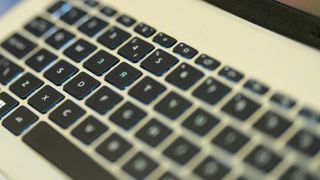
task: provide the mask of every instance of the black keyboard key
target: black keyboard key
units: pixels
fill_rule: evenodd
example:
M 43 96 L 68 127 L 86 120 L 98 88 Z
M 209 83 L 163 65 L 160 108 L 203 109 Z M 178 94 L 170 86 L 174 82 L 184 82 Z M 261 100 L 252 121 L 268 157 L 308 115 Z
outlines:
M 78 72 L 78 69 L 69 63 L 64 60 L 61 60 L 43 74 L 49 80 L 56 85 L 60 85 L 76 73 Z
M 98 42 L 99 42 L 108 48 L 112 50 L 116 49 L 119 46 L 131 36 L 129 33 L 119 28 L 114 26 L 115 27 L 110 28 L 108 31 L 103 34 L 98 38 Z
M 272 171 L 282 160 L 282 158 L 270 150 L 265 148 L 264 147 L 259 145 L 260 146 L 255 147 L 255 148 L 244 160 L 252 166 L 260 170 L 265 173 L 268 173 Z
M 147 76 L 144 78 L 138 83 L 133 87 L 130 89 L 129 94 L 145 104 L 149 104 L 150 103 L 154 100 L 167 89 L 167 88 L 158 82 Z
M 176 176 L 169 172 L 167 172 L 163 174 L 159 179 L 160 180 L 179 180 Z
M 122 169 L 133 177 L 137 179 L 144 179 L 156 169 L 159 165 L 154 161 L 142 152 L 138 152 L 135 156 L 130 159 L 122 168 Z
M 287 171 L 286 169 L 286 172 L 278 179 L 283 180 L 296 180 L 294 179 L 301 180 L 316 180 L 318 179 L 314 176 L 310 174 L 309 173 L 302 170 L 295 166 L 290 167 Z
M 34 35 L 38 37 L 40 37 L 50 30 L 54 25 L 52 23 L 45 19 L 41 17 L 36 17 L 36 18 L 26 25 L 25 28 L 27 30 Z
M 154 46 L 147 42 L 139 38 L 135 37 L 127 43 L 122 47 L 119 49 L 118 53 L 122 56 L 130 61 L 135 63 L 138 62 L 150 52 L 154 49 Z
M 185 63 L 183 63 L 180 65 L 166 77 L 166 81 L 167 81 L 181 89 L 186 90 L 190 88 L 192 86 L 204 76 L 204 74 L 200 71 L 193 67 Z
M 123 25 L 127 27 L 129 27 L 136 23 L 136 20 L 131 17 L 127 15 L 122 15 L 117 18 L 117 22 L 118 22 Z
M 274 94 L 271 98 L 272 103 L 273 102 L 281 107 L 283 107 L 285 109 L 289 109 L 293 108 L 296 104 L 296 101 L 289 97 L 285 95 L 280 93 L 278 93 Z
M 262 95 L 266 94 L 269 90 L 269 88 L 265 85 L 255 80 L 251 79 L 249 80 L 245 83 L 244 87 L 250 91 L 258 95 Z
M 98 6 L 99 4 L 99 2 L 95 0 L 84 0 L 83 3 L 87 6 L 93 8 Z
M 43 85 L 43 81 L 42 81 L 33 75 L 29 73 L 27 73 L 21 77 L 15 82 L 10 86 L 10 90 L 22 99 L 25 99 L 32 93 L 36 90 Z
M 209 78 L 205 81 L 198 87 L 194 90 L 193 95 L 194 96 L 207 103 L 213 105 L 217 104 L 220 100 L 226 96 L 231 90 L 231 88 L 212 78 Z
M 80 100 L 84 98 L 100 85 L 101 83 L 97 80 L 93 78 L 87 74 L 83 72 L 81 72 L 75 77 L 65 85 L 63 89 L 74 97 Z
M 134 29 L 134 31 L 141 35 L 145 37 L 149 37 L 153 35 L 156 31 L 153 27 L 151 27 L 148 25 L 144 23 L 141 23 L 137 25 Z
M 89 19 L 81 25 L 78 29 L 82 32 L 91 37 L 93 37 L 94 36 L 108 25 L 108 23 L 101 19 L 96 17 L 92 17 Z
M 75 23 L 87 14 L 82 10 L 78 8 L 74 7 L 73 6 L 70 10 L 60 17 L 60 19 L 67 23 L 71 25 Z
M 37 116 L 32 112 L 30 110 L 23 106 L 21 106 L 18 108 L 3 121 L 2 125 L 12 133 L 17 136 L 21 134 L 35 122 L 38 120 L 38 116 Z
M 156 119 L 152 119 L 138 131 L 135 135 L 137 137 L 143 141 L 147 144 L 153 147 L 155 147 L 159 145 L 161 143 L 172 133 L 172 130 L 167 127 L 163 124 L 161 123 L 157 120 Z
M 142 120 L 146 115 L 146 113 L 135 105 L 129 102 L 124 103 L 119 109 L 110 116 L 110 120 L 113 122 L 126 130 L 128 130 L 130 129 Z
M 80 140 L 82 142 L 87 145 L 91 144 L 105 132 L 108 130 L 108 127 L 92 116 L 90 116 L 87 118 L 82 122 L 71 132 L 73 136 L 74 136 Z
M 249 142 L 249 138 L 245 135 L 237 130 L 229 126 L 227 126 L 212 140 L 212 144 L 213 143 L 222 149 L 230 153 L 235 154 Z
M 9 38 L 4 41 L 1 45 L 3 48 L 9 52 L 14 56 L 20 59 L 24 57 L 34 49 L 36 48 L 36 44 L 19 34 L 15 33 Z
M 194 170 L 193 172 L 200 177 L 206 180 L 218 179 L 222 179 L 223 178 L 229 173 L 231 169 L 225 165 L 215 159 L 211 157 L 208 157 L 202 161 Z
M 196 60 L 195 63 L 207 69 L 213 71 L 211 70 L 215 70 L 218 66 L 219 67 L 221 63 L 215 59 L 205 54 L 200 55 Z
M 160 49 L 158 49 L 149 56 L 141 63 L 141 67 L 154 74 L 158 76 L 161 76 L 177 63 L 179 60 L 175 57 Z
M 14 63 L 10 60 L 0 55 L 0 83 L 3 85 L 7 85 L 9 83 L 17 76 L 22 72 L 23 72 L 23 69 L 19 66 Z
M 114 16 L 117 12 L 117 10 L 116 10 L 112 7 L 108 6 L 104 6 L 100 11 L 102 14 L 108 17 L 110 17 Z
M 228 66 L 225 67 L 221 70 L 219 71 L 219 75 L 224 78 L 228 80 L 236 83 L 240 81 L 242 78 L 243 80 L 244 75 L 240 72 Z
M 97 47 L 86 41 L 82 39 L 80 39 L 74 43 L 64 51 L 64 54 L 76 62 L 80 62 L 89 55 L 97 49 Z
M 58 17 L 59 17 L 65 13 L 70 10 L 71 6 L 70 4 L 64 1 L 59 1 L 57 2 L 48 8 L 47 11 L 53 15 L 53 16 Z
M 288 141 L 288 145 L 300 152 L 306 155 L 311 157 L 316 155 L 319 153 L 320 149 L 320 140 L 318 136 L 309 132 L 308 132 L 305 130 L 300 130 Z
M 253 126 L 259 130 L 267 134 L 272 137 L 277 138 L 287 131 L 287 129 L 293 124 L 289 120 L 273 112 L 269 111 L 268 111 L 260 118 L 259 119 Z
M 200 149 L 196 146 L 190 142 L 185 139 L 181 137 L 179 137 L 170 145 L 164 150 L 163 154 L 171 159 L 181 165 L 184 165 L 190 161 L 196 154 L 200 152 Z
M 12 97 L 8 94 L 4 92 L 0 93 L 0 119 L 5 115 L 19 104 L 19 102 L 17 101 Z
M 47 38 L 45 41 L 50 45 L 56 49 L 59 49 L 75 37 L 75 35 L 71 33 L 64 29 L 60 29 L 58 30 Z
M 245 96 L 241 94 L 238 94 L 230 100 L 222 109 L 224 112 L 238 119 L 243 121 L 246 120 L 261 107 L 261 105 Z
M 118 94 L 109 88 L 105 86 L 104 86 L 101 88 L 96 92 L 86 101 L 86 105 L 87 105 L 102 115 L 103 115 L 113 108 L 115 106 L 122 101 L 123 97 Z
M 129 86 L 143 74 L 138 70 L 128 64 L 123 62 L 116 67 L 110 72 L 106 75 L 105 80 L 120 89 L 125 89 Z
M 54 122 L 61 127 L 65 129 L 67 128 L 79 119 L 85 114 L 85 111 L 80 107 L 76 104 L 70 100 L 67 100 L 57 108 L 51 113 L 50 112 L 49 118 Z
M 119 62 L 119 59 L 106 51 L 101 50 L 87 60 L 84 64 L 84 67 L 93 73 L 98 76 L 100 76 L 104 73 L 110 69 L 116 64 Z
M 316 112 L 316 111 L 311 108 L 307 107 L 303 107 L 299 112 L 299 116 L 300 116 L 312 122 L 320 123 L 320 114 Z
M 186 118 L 182 124 L 183 126 L 199 136 L 203 136 L 207 134 L 211 129 L 217 125 L 220 121 L 219 119 L 213 116 L 205 111 L 201 109 L 196 109 L 191 115 Z
M 173 52 L 178 54 L 185 58 L 189 59 L 193 58 L 197 53 L 198 55 L 198 51 L 192 47 L 184 43 L 179 43 L 178 45 L 174 47 Z
M 26 61 L 26 64 L 33 69 L 38 72 L 40 72 L 57 59 L 57 56 L 48 51 L 49 50 L 43 49 L 41 49 L 38 51 Z
M 47 85 L 47 86 L 44 87 L 38 92 L 34 95 L 28 100 L 28 104 L 35 108 L 37 110 L 42 113 L 45 113 L 55 106 L 58 103 L 65 98 L 64 97 L 60 92 L 59 92 L 53 88 Z
M 132 148 L 132 145 L 123 138 L 117 134 L 115 133 L 114 133 L 108 137 L 102 144 L 97 147 L 96 151 L 101 155 L 108 160 L 112 162 L 116 162 L 118 160 Z
M 117 179 L 94 161 L 83 152 L 70 142 L 63 136 L 44 122 L 41 122 L 34 128 L 25 136 L 23 137 L 23 141 L 33 149 L 57 167 L 68 175 L 73 179 L 89 179 L 102 180 L 104 179 L 113 180 Z
M 177 118 L 189 108 L 192 104 L 191 102 L 185 99 L 176 93 L 174 92 L 170 92 L 170 93 L 166 95 L 166 97 L 161 100 L 154 108 L 157 111 L 169 118 L 173 120 Z
M 164 47 L 169 48 L 173 46 L 177 41 L 177 40 L 170 36 L 166 34 L 161 32 L 162 33 L 158 33 L 153 39 L 153 41 L 159 44 Z

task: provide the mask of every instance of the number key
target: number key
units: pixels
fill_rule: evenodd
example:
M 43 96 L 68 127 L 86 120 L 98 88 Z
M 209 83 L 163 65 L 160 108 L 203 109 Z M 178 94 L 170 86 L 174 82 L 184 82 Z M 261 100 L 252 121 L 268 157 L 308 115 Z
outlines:
M 98 42 L 99 42 L 110 49 L 113 50 L 117 48 L 119 46 L 131 36 L 130 34 L 123 30 L 119 28 L 114 26 L 115 27 L 110 28 L 108 31 L 103 34 L 98 38 Z
M 199 86 L 193 93 L 194 96 L 211 105 L 215 105 L 231 91 L 231 88 L 212 78 L 209 78 Z
M 50 30 L 54 25 L 50 22 L 49 21 L 44 19 L 41 17 L 37 17 L 25 26 L 26 31 L 27 30 L 34 35 L 38 37 L 40 37 Z
M 158 76 L 161 76 L 177 63 L 179 60 L 175 57 L 160 49 L 158 49 L 149 56 L 141 63 L 141 67 L 154 74 Z
M 283 117 L 273 112 L 269 111 L 263 115 L 253 126 L 263 132 L 275 138 L 276 138 L 282 135 L 292 124 L 290 121 Z
M 118 53 L 122 56 L 130 61 L 135 63 L 142 59 L 145 56 L 154 49 L 154 46 L 147 42 L 137 37 L 134 38 L 122 47 L 119 49 Z
M 203 136 L 209 132 L 212 128 L 218 124 L 220 120 L 208 113 L 201 109 L 198 109 L 190 115 L 182 124 L 185 127 L 190 130 L 194 133 L 200 136 Z
M 190 88 L 193 85 L 200 79 L 203 77 L 203 73 L 200 71 L 185 63 L 183 63 L 179 66 L 172 72 L 166 77 L 166 81 L 167 81 L 180 88 L 184 90 L 186 90 Z
M 252 100 L 245 96 L 241 94 L 238 94 L 228 102 L 222 109 L 223 111 L 232 116 L 238 119 L 243 121 L 246 120 L 261 107 L 261 105 Z
M 320 139 L 314 134 L 310 133 L 305 130 L 300 130 L 288 141 L 288 145 L 301 152 L 311 157 L 316 155 L 320 150 Z
M 249 138 L 240 132 L 231 127 L 227 126 L 212 140 L 212 144 L 213 143 L 224 150 L 225 150 L 233 154 L 239 151 L 243 146 L 249 142 Z

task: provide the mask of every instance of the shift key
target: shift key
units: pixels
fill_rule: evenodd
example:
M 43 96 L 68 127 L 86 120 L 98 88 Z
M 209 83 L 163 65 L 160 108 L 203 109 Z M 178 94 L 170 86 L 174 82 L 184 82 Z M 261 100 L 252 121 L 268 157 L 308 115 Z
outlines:
M 23 137 L 23 141 L 32 148 L 57 167 L 68 175 L 73 179 L 83 180 L 90 179 L 100 180 L 105 179 L 112 180 L 116 178 L 104 169 L 79 149 L 46 123 L 41 121 L 37 126 L 33 128 L 30 132 Z

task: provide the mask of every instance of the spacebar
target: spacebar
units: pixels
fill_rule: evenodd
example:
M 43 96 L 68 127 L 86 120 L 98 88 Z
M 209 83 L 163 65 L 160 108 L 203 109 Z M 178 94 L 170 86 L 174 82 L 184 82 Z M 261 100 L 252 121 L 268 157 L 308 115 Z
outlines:
M 68 175 L 73 179 L 78 179 L 82 180 L 95 179 L 95 180 L 106 179 L 110 180 L 117 179 L 113 176 L 75 146 L 46 123 L 45 122 L 41 122 L 23 137 L 23 141 L 40 154 Z

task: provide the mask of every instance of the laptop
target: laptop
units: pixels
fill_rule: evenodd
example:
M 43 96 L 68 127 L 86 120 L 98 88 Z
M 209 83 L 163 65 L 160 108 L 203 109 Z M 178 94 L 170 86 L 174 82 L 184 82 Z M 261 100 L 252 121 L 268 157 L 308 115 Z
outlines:
M 320 172 L 320 5 L 319 1 L 259 0 L 161 0 L 108 0 L 93 1 L 85 0 L 1 0 L 0 8 L 0 179 L 11 180 L 29 179 L 36 180 L 78 179 L 83 180 L 143 179 L 158 180 L 194 179 L 259 180 L 263 179 L 300 180 L 320 180 Z

